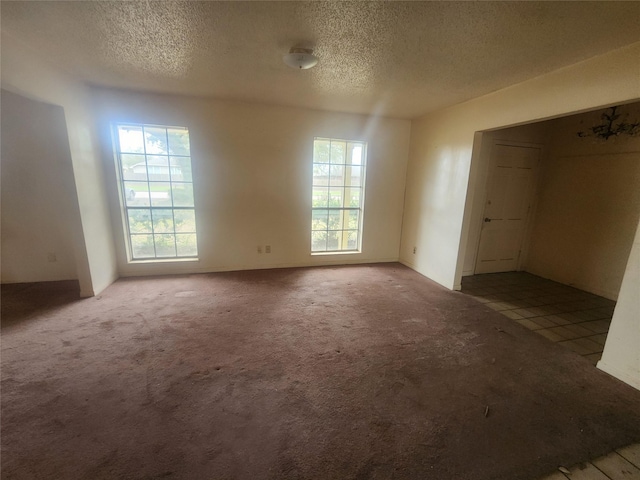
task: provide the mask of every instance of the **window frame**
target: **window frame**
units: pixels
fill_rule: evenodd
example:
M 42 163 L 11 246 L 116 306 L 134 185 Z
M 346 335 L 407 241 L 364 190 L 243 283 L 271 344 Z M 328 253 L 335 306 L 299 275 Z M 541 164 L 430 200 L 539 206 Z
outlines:
M 199 260 L 198 251 L 198 241 L 196 211 L 195 188 L 192 169 L 193 165 L 190 144 L 190 133 L 188 127 L 182 126 L 153 124 L 132 122 L 121 122 L 117 121 L 111 123 L 113 149 L 115 161 L 117 185 L 126 251 L 128 263 L 155 263 L 193 261 Z M 149 196 L 149 205 L 128 206 L 127 189 L 125 182 L 147 183 L 147 192 L 152 192 L 151 183 L 167 183 L 169 187 L 171 205 L 153 205 L 152 197 Z M 132 241 L 136 233 L 132 233 L 129 216 L 130 210 L 148 210 L 150 215 L 150 233 L 145 233 L 153 238 L 153 256 L 135 256 Z M 143 156 L 146 171 L 145 180 L 126 180 L 123 174 L 122 155 L 138 155 Z M 143 143 L 143 152 L 125 152 L 121 149 L 119 130 L 123 127 L 141 128 Z M 167 146 L 167 153 L 148 153 L 144 128 L 164 129 Z M 173 129 L 185 131 L 189 140 L 189 148 L 188 155 L 180 154 L 172 154 L 169 150 L 169 142 L 168 131 Z M 149 159 L 153 156 L 167 157 L 168 167 L 168 180 L 150 180 L 150 175 L 158 175 L 149 171 Z M 193 202 L 192 206 L 174 206 L 173 184 L 181 184 L 190 185 Z M 171 210 L 172 224 L 172 232 L 155 232 L 153 210 Z M 188 158 L 191 177 L 190 181 L 180 180 L 173 180 L 173 171 L 172 158 Z M 193 231 L 184 232 L 176 230 L 176 211 L 193 211 L 194 227 Z M 173 235 L 173 243 L 174 255 L 158 255 L 155 235 Z M 179 255 L 178 250 L 178 235 L 193 235 L 195 239 L 195 255 Z
M 368 148 L 368 142 L 363 140 L 354 140 L 330 137 L 315 136 L 313 140 L 312 157 L 311 201 L 312 199 L 310 241 L 311 255 L 357 254 L 362 252 L 366 179 Z M 316 141 L 329 141 L 329 162 L 316 162 Z M 332 142 L 345 144 L 344 163 L 331 163 Z M 347 185 L 347 169 L 355 166 L 360 167 L 361 171 L 359 186 Z M 327 185 L 317 185 L 315 171 L 317 165 L 324 165 L 329 167 Z M 338 166 L 345 170 L 342 175 L 343 179 L 342 185 L 331 185 L 331 166 Z M 315 211 L 327 211 L 326 229 L 314 229 Z M 315 190 L 327 188 L 327 206 L 314 206 L 315 196 Z M 314 232 L 322 232 L 326 232 L 325 250 L 314 250 Z M 348 206 L 347 191 L 351 188 L 359 188 L 359 205 L 355 207 Z M 353 229 L 345 228 L 348 218 L 344 214 L 349 211 L 358 211 L 357 228 Z M 341 206 L 330 206 L 331 196 L 331 187 L 342 189 Z M 338 241 L 338 249 L 329 249 L 329 232 L 341 232 Z M 353 144 L 361 146 L 360 163 L 355 164 L 351 162 L 352 148 Z M 354 231 L 358 234 L 355 248 L 341 247 L 341 245 L 348 245 L 348 233 Z M 341 211 L 338 222 L 342 228 L 336 229 L 330 228 L 332 212 Z

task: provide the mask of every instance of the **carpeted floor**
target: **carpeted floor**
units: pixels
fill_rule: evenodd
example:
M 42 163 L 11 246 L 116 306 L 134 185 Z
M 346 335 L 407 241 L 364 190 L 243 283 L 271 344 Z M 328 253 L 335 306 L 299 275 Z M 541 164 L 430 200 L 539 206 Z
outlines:
M 595 369 L 586 359 L 544 338 L 466 296 L 446 290 L 400 264 L 257 271 L 171 277 L 121 279 L 96 298 L 77 300 L 66 284 L 2 286 L 2 478 L 9 479 L 479 479 L 529 480 L 562 466 L 579 463 L 640 439 L 640 392 Z

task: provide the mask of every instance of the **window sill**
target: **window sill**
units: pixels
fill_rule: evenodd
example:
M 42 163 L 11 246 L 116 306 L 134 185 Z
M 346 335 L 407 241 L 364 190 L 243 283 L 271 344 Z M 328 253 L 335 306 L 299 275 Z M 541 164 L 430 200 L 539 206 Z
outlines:
M 127 264 L 159 264 L 174 263 L 195 262 L 199 262 L 199 258 L 194 258 L 188 257 L 190 258 L 177 258 L 155 259 L 149 259 L 129 260 Z
M 337 255 L 341 255 L 358 254 L 362 253 L 361 250 L 351 250 L 347 251 L 341 251 L 319 252 L 311 252 L 310 255 L 313 256 L 318 256 Z

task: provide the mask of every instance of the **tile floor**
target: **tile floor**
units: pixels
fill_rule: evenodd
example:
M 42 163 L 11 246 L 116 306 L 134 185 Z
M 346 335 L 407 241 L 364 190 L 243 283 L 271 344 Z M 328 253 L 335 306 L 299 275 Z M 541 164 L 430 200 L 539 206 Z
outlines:
M 614 451 L 609 454 L 586 463 L 580 464 L 568 468 L 560 467 L 557 471 L 539 480 L 564 480 L 568 479 L 577 480 L 640 480 L 640 444 L 634 444 Z
M 504 315 L 554 342 L 560 343 L 588 359 L 595 365 L 601 357 L 614 308 L 615 302 L 580 290 L 523 272 L 508 272 L 504 273 L 473 275 L 462 279 L 462 292 L 471 296 Z M 640 444 L 634 444 L 589 462 L 566 468 L 562 466 L 555 472 L 539 480 L 616 480 L 620 479 L 640 480 Z
M 541 278 L 525 272 L 507 272 L 462 277 L 462 292 L 471 296 L 495 310 L 554 342 L 559 343 L 590 360 L 594 365 L 600 360 L 615 305 L 614 301 L 585 292 L 572 287 Z

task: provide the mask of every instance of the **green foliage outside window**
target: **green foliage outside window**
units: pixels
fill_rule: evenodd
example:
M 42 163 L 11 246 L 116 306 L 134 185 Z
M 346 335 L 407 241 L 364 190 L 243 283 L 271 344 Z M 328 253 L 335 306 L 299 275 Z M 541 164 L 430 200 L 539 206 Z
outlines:
M 117 125 L 117 145 L 125 207 L 132 259 L 153 258 L 186 257 L 197 255 L 196 227 L 189 136 L 186 128 L 140 125 Z
M 362 142 L 318 138 L 314 139 L 313 163 L 312 206 L 312 226 L 311 230 L 312 252 L 345 251 L 355 251 L 359 248 L 362 219 L 366 144 Z

